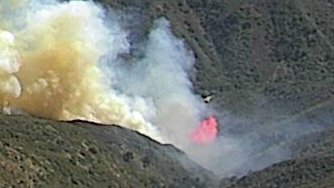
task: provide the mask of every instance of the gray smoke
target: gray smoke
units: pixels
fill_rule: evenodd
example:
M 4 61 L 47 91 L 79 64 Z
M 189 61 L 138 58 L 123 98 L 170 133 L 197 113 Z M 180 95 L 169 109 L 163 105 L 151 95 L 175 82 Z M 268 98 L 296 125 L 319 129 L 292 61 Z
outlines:
M 108 12 L 92 1 L 77 1 L 61 2 L 54 0 L 18 0 L 12 1 L 0 0 L 0 92 L 1 106 L 6 113 L 14 113 L 18 111 L 42 117 L 63 120 L 83 119 L 106 124 L 117 124 L 140 132 L 162 143 L 171 143 L 186 152 L 189 156 L 200 164 L 214 171 L 220 176 L 243 175 L 250 171 L 259 169 L 290 157 L 290 150 L 283 144 L 316 129 L 310 125 L 292 124 L 288 126 L 277 126 L 270 122 L 265 126 L 251 125 L 249 132 L 237 133 L 228 132 L 229 126 L 243 126 L 248 121 L 239 119 L 227 113 L 228 109 L 218 109 L 214 114 L 218 116 L 221 123 L 221 134 L 214 143 L 206 145 L 193 144 L 190 137 L 201 121 L 215 111 L 205 105 L 202 99 L 193 93 L 193 87 L 189 77 L 193 72 L 195 60 L 192 51 L 183 39 L 178 38 L 173 34 L 168 19 L 162 18 L 155 21 L 147 36 L 143 36 L 135 32 L 141 20 L 122 24 L 121 19 L 137 17 L 111 10 Z M 238 124 L 228 124 L 232 120 L 237 120 Z

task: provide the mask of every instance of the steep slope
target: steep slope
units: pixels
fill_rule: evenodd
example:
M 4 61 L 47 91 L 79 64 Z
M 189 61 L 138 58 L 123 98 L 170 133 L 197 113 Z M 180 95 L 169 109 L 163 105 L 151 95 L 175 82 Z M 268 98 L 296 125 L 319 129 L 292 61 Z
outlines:
M 99 2 L 136 15 L 136 19 L 141 20 L 142 32 L 136 32 L 137 37 L 143 35 L 152 23 L 153 18 L 164 16 L 170 20 L 176 34 L 185 39 L 194 52 L 196 59 L 196 74 L 193 78 L 196 92 L 204 96 L 213 95 L 212 106 L 215 106 L 218 110 L 225 109 L 239 116 L 251 119 L 256 123 L 286 119 L 293 117 L 304 117 L 311 112 L 318 114 L 309 121 L 323 121 L 327 118 L 327 124 L 330 111 L 333 107 L 334 93 L 332 86 L 334 82 L 334 73 L 332 49 L 332 39 L 331 34 L 334 17 L 331 2 L 323 0 L 315 1 L 301 1 L 295 0 L 273 1 L 258 0 L 254 1 L 242 0 L 237 1 L 199 0 L 177 0 L 173 1 L 161 0 L 154 0 L 136 1 L 132 0 L 120 1 L 100 0 Z M 138 20 L 131 22 L 138 25 Z
M 213 65 L 226 76 L 227 80 L 220 82 L 216 82 L 208 80 L 209 83 L 215 83 L 215 87 L 208 84 L 206 88 L 213 92 L 217 92 L 227 100 L 218 101 L 229 107 L 249 113 L 249 108 L 243 107 L 256 107 L 257 111 L 263 108 L 276 110 L 280 109 L 279 113 L 286 115 L 295 114 L 313 107 L 325 101 L 332 100 L 334 91 L 332 87 L 334 74 L 332 24 L 334 18 L 332 5 L 330 1 L 300 1 L 296 0 L 268 1 L 261 0 L 251 1 L 244 0 L 234 1 L 223 1 L 211 0 L 207 1 L 189 0 L 189 4 L 197 13 L 207 34 L 212 39 L 221 61 Z M 230 97 L 238 98 L 237 102 Z M 263 105 L 264 101 L 268 104 Z
M 334 18 L 332 1 L 324 0 L 275 0 L 271 1 L 261 0 L 239 0 L 235 1 L 221 0 L 177 0 L 173 1 L 163 0 L 99 0 L 106 7 L 111 6 L 126 12 L 131 12 L 143 22 L 134 21 L 131 23 L 143 26 L 141 30 L 133 34 L 139 40 L 146 35 L 154 17 L 165 16 L 171 21 L 174 30 L 177 35 L 184 38 L 193 50 L 197 59 L 196 65 L 197 73 L 193 78 L 196 88 L 196 92 L 203 95 L 214 94 L 212 105 L 218 110 L 226 109 L 241 117 L 246 117 L 254 121 L 249 124 L 263 127 L 234 127 L 239 131 L 250 131 L 261 132 L 268 122 L 278 121 L 274 126 L 288 126 L 295 122 L 300 122 L 328 127 L 332 127 L 334 107 L 334 89 L 333 22 Z M 89 125 L 82 122 L 72 124 L 22 117 L 13 117 L 1 116 L 1 168 L 0 183 L 29 185 L 43 183 L 78 187 L 100 185 L 106 185 L 124 187 L 133 185 L 144 186 L 186 186 L 211 187 L 207 177 L 213 175 L 196 166 L 203 175 L 189 173 L 174 156 L 182 155 L 170 147 L 161 146 L 130 131 L 115 127 L 109 128 Z M 294 150 L 290 160 L 278 164 L 240 179 L 231 179 L 224 181 L 221 186 L 242 187 L 278 187 L 282 186 L 291 187 L 333 187 L 333 131 L 325 131 L 311 134 L 286 144 Z
M 333 156 L 326 156 L 322 157 L 318 156 L 319 157 L 312 157 L 293 160 L 286 161 L 273 166 L 256 173 L 251 174 L 237 181 L 231 185 L 222 184 L 221 187 L 234 187 L 238 188 L 245 187 L 249 188 L 252 187 L 259 187 L 263 188 L 268 187 L 296 187 L 300 188 L 325 187 L 333 187 L 334 185 L 333 179 L 334 175 L 334 165 Z
M 230 179 L 230 181 L 223 180 L 220 187 L 288 187 L 299 187 L 303 188 L 310 187 L 308 188 L 317 187 L 334 187 L 333 177 L 334 179 L 334 149 L 333 142 L 334 128 L 329 130 L 311 134 L 303 137 L 297 140 L 291 145 L 292 151 L 295 151 L 294 158 L 274 165 L 258 172 L 252 173 L 240 179 Z
M 210 179 L 213 175 L 193 163 L 181 152 L 170 146 L 163 146 L 135 132 L 115 126 L 105 126 L 78 121 L 70 123 L 53 121 L 19 116 L 6 116 L 0 115 L 0 122 L 0 187 L 12 186 L 29 187 L 43 187 L 47 186 L 60 187 L 129 187 L 135 186 L 140 187 L 178 187 L 182 186 L 191 187 L 205 187 L 210 186 Z

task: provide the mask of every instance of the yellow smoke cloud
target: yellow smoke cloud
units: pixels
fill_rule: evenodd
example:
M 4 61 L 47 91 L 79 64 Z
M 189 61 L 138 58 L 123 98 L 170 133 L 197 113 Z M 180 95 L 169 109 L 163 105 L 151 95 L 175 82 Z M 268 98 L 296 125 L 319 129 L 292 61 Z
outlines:
M 26 14 L 23 29 L 17 29 L 12 26 L 16 20 L 10 20 L 0 17 L 0 40 L 0 95 L 2 108 L 14 107 L 32 115 L 54 119 L 62 120 L 83 119 L 106 123 L 123 125 L 141 132 L 162 141 L 154 129 L 139 112 L 129 109 L 124 99 L 110 92 L 104 78 L 104 74 L 98 66 L 99 59 L 107 52 L 107 38 L 101 35 L 108 33 L 108 29 L 103 26 L 100 8 L 91 2 L 84 2 L 76 1 L 62 4 L 56 3 L 52 6 L 46 5 L 36 12 L 31 11 Z M 17 0 L 5 6 L 12 8 L 26 6 L 28 2 Z M 1 3 L 1 12 L 5 3 Z

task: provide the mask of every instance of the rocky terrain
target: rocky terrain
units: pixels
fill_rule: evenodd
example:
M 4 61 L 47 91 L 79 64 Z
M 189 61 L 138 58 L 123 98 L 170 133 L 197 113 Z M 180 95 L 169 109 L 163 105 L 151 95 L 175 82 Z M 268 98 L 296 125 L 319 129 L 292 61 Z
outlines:
M 101 5 L 125 12 L 130 12 L 140 19 L 141 30 L 132 33 L 137 40 L 144 37 L 154 18 L 165 16 L 170 20 L 175 34 L 184 38 L 194 52 L 196 59 L 196 73 L 192 78 L 198 94 L 204 96 L 213 95 L 211 106 L 218 110 L 226 109 L 237 117 L 247 118 L 254 127 L 242 125 L 231 128 L 231 132 L 263 131 L 269 122 L 276 122 L 274 126 L 288 126 L 294 123 L 303 123 L 322 126 L 321 130 L 305 135 L 286 144 L 293 152 L 290 159 L 240 178 L 226 178 L 220 181 L 210 172 L 189 161 L 185 155 L 171 146 L 163 146 L 132 131 L 116 127 L 108 127 L 81 122 L 59 122 L 27 117 L 0 116 L 0 177 L 1 187 L 12 185 L 31 187 L 53 185 L 57 187 L 178 187 L 217 187 L 219 182 L 219 187 L 334 187 L 334 142 L 333 138 L 334 90 L 334 1 L 326 0 L 197 0 L 100 0 Z M 140 24 L 136 20 L 125 18 L 127 23 Z

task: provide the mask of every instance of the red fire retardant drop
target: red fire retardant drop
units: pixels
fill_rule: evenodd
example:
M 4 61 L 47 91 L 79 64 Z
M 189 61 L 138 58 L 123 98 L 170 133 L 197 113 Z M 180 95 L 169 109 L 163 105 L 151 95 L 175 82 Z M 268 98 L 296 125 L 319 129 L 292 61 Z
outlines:
M 218 131 L 218 126 L 217 119 L 213 116 L 211 116 L 204 120 L 203 120 L 199 126 L 195 131 L 192 136 L 192 141 L 198 144 L 208 144 L 212 142 L 213 142 L 217 135 Z

